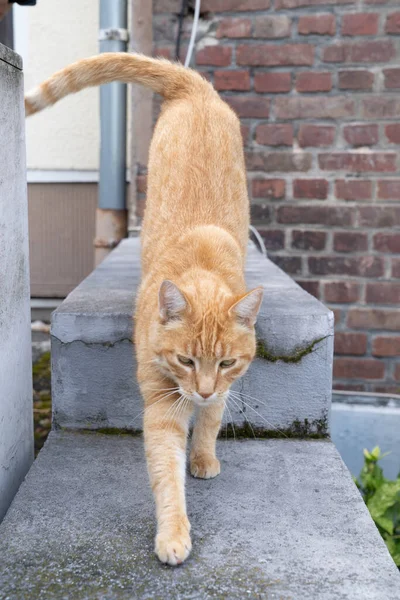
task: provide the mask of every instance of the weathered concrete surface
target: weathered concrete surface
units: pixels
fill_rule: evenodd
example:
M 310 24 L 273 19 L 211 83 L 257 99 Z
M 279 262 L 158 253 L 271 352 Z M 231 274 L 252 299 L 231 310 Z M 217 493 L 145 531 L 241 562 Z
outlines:
M 217 479 L 205 481 L 187 477 L 188 512 L 192 523 L 193 553 L 187 563 L 177 569 L 162 566 L 153 554 L 154 512 L 143 456 L 141 437 L 54 432 L 31 470 L 0 529 L 0 598 L 10 600 L 31 599 L 160 599 L 170 598 L 207 600 L 225 598 L 241 600 L 245 598 L 301 600 L 400 600 L 400 576 L 337 452 L 331 442 L 279 440 L 220 442 L 218 450 L 223 471 Z
M 18 56 L 0 43 L 0 521 L 3 516 L 28 469 L 33 459 L 33 432 L 30 325 L 28 239 L 24 125 L 22 60 Z
M 139 256 L 140 248 L 138 239 L 130 239 L 123 242 L 66 300 L 53 314 L 52 327 L 53 393 L 55 425 L 71 428 L 96 428 L 113 427 L 136 429 L 141 427 L 140 415 L 142 402 L 134 376 L 136 367 L 132 342 L 132 318 L 134 298 L 139 283 L 140 271 Z M 264 300 L 257 324 L 257 333 L 268 359 L 256 358 L 245 377 L 235 386 L 242 396 L 236 407 L 231 401 L 231 411 L 236 425 L 244 425 L 246 417 L 256 427 L 273 430 L 291 428 L 294 422 L 308 421 L 308 431 L 326 430 L 330 404 L 333 343 L 333 314 L 298 286 L 274 264 L 262 258 L 254 247 L 250 246 L 246 274 L 249 287 L 263 285 L 265 292 Z

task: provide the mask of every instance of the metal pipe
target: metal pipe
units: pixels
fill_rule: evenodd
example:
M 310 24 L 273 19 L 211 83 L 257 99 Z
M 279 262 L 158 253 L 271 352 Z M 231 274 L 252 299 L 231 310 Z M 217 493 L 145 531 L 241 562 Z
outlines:
M 126 234 L 126 134 L 127 88 L 126 84 L 112 83 L 100 87 L 100 133 L 101 137 L 100 154 L 100 173 L 99 186 L 97 224 L 101 223 L 100 231 L 96 226 L 95 253 L 96 266 Z M 128 35 L 127 26 L 127 0 L 100 0 L 100 52 L 123 52 L 127 50 Z

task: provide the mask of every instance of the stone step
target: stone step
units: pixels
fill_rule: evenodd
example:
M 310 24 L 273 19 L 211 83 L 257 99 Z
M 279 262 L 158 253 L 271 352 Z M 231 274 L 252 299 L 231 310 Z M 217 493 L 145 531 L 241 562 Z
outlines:
M 21 487 L 0 529 L 0 598 L 11 600 L 67 599 L 82 600 L 163 599 L 167 598 L 204 600 L 222 598 L 236 599 L 347 600 L 400 600 L 400 576 L 358 492 L 332 443 L 325 441 L 264 440 L 219 441 L 218 451 L 222 467 L 221 475 L 212 481 L 187 478 L 188 513 L 192 524 L 193 553 L 185 564 L 175 569 L 161 565 L 153 553 L 155 529 L 154 511 L 140 436 L 74 432 L 53 432 Z
M 55 426 L 66 428 L 139 430 L 141 426 L 142 401 L 134 375 L 136 367 L 132 342 L 132 316 L 135 293 L 139 284 L 140 270 L 140 244 L 137 238 L 123 241 L 95 271 L 75 289 L 53 314 L 52 325 L 52 368 L 54 419 Z M 280 428 L 287 435 L 312 435 L 323 436 L 327 434 L 331 394 L 333 343 L 333 315 L 327 308 L 303 290 L 275 265 L 264 257 L 251 244 L 249 248 L 246 275 L 249 288 L 262 284 L 265 290 L 264 299 L 257 324 L 257 334 L 260 344 L 259 356 L 252 364 L 246 376 L 236 384 L 236 388 L 243 400 L 230 406 L 232 417 L 239 434 L 241 428 L 246 429 L 246 418 L 252 426 L 272 435 Z

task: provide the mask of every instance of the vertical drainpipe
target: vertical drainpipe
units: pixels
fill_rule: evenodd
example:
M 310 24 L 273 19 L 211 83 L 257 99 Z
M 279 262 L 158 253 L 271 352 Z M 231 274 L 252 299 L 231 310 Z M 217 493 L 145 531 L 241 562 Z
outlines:
M 95 266 L 100 263 L 127 233 L 126 188 L 126 136 L 127 88 L 126 84 L 112 83 L 100 87 L 100 130 L 101 134 L 100 161 L 100 174 L 98 196 L 98 207 L 96 215 L 95 260 Z M 127 0 L 100 0 L 100 52 L 126 52 L 128 39 L 127 22 Z

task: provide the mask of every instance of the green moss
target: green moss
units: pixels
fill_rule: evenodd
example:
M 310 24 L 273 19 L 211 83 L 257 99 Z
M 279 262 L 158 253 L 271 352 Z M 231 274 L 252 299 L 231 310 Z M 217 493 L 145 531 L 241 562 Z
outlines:
M 329 438 L 327 416 L 313 420 L 304 419 L 304 421 L 294 420 L 290 427 L 282 429 L 267 429 L 255 427 L 246 422 L 239 426 L 234 426 L 230 422 L 220 433 L 220 438 L 225 439 L 247 439 L 251 438 L 262 439 L 282 439 L 286 438 L 295 439 L 325 439 Z
M 303 419 L 305 421 L 295 420 L 290 427 L 283 429 L 266 429 L 253 426 L 246 422 L 240 425 L 233 425 L 229 423 L 221 431 L 219 435 L 220 439 L 282 439 L 286 438 L 297 439 L 325 439 L 329 437 L 327 416 L 322 418 L 313 420 Z M 137 436 L 142 435 L 142 430 L 131 430 L 122 428 L 108 427 L 95 429 L 84 428 L 77 430 L 72 430 L 68 428 L 60 428 L 64 431 L 72 431 L 76 433 L 113 435 L 114 436 L 124 435 Z
M 256 353 L 257 357 L 262 358 L 270 362 L 274 362 L 281 361 L 287 363 L 297 363 L 301 361 L 305 356 L 312 353 L 315 346 L 329 336 L 325 336 L 314 340 L 311 344 L 304 348 L 296 348 L 292 354 L 288 355 L 276 355 L 271 352 L 267 347 L 265 343 L 261 340 L 257 340 L 257 351 Z

